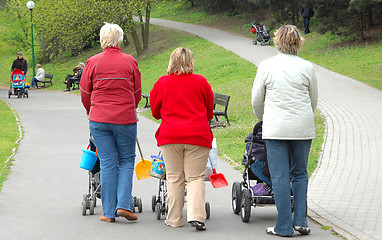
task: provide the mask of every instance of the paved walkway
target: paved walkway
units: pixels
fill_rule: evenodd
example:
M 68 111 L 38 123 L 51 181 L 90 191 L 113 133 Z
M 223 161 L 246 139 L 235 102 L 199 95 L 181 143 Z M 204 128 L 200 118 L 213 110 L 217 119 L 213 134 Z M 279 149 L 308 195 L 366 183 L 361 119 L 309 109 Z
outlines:
M 382 92 L 352 79 L 333 72 L 319 66 L 314 65 L 318 80 L 319 90 L 319 110 L 325 115 L 327 130 L 321 160 L 316 170 L 310 179 L 308 198 L 311 213 L 328 221 L 331 225 L 341 229 L 360 239 L 382 239 L 382 105 Z M 254 46 L 251 39 L 234 35 L 218 30 L 191 24 L 180 23 L 152 18 L 150 23 L 192 33 L 223 47 L 233 52 L 243 58 L 257 65 L 264 59 L 277 54 L 274 48 L 267 46 Z
M 139 181 L 134 177 L 133 194 L 143 200 L 143 213 L 137 213 L 139 220 L 135 223 L 117 217 L 115 224 L 100 222 L 99 217 L 102 213 L 101 201 L 98 200 L 94 215 L 81 216 L 82 195 L 88 191 L 88 172 L 78 167 L 82 155 L 81 148 L 87 147 L 89 135 L 88 123 L 79 96 L 69 93 L 32 90 L 28 99 L 7 98 L 7 89 L 0 89 L 0 98 L 4 100 L 17 111 L 24 131 L 24 137 L 15 156 L 14 164 L 0 194 L 0 239 L 13 240 L 25 239 L 30 240 L 35 240 L 120 239 L 164 239 L 168 240 L 189 239 L 209 240 L 214 239 L 245 239 L 251 236 L 261 239 L 270 240 L 275 237 L 266 234 L 265 229 L 275 223 L 277 214 L 274 205 L 262 207 L 252 208 L 252 215 L 249 223 L 245 224 L 241 221 L 240 216 L 233 214 L 231 206 L 231 187 L 233 182 L 241 179 L 241 174 L 222 160 L 218 160 L 218 172 L 223 172 L 231 186 L 213 190 L 210 183 L 206 181 L 206 200 L 211 204 L 211 218 L 206 222 L 208 231 L 202 232 L 197 231 L 186 223 L 184 227 L 172 229 L 164 225 L 164 219 L 158 221 L 155 214 L 151 209 L 151 197 L 158 193 L 158 180 L 153 178 Z M 154 136 L 158 123 L 141 116 L 138 125 L 138 134 L 144 157 L 149 159 L 151 154 L 157 154 L 158 150 Z M 300 236 L 309 240 L 340 239 L 328 231 L 322 230 L 315 222 L 309 221 L 313 233 L 309 236 Z M 136 163 L 141 159 L 137 151 Z

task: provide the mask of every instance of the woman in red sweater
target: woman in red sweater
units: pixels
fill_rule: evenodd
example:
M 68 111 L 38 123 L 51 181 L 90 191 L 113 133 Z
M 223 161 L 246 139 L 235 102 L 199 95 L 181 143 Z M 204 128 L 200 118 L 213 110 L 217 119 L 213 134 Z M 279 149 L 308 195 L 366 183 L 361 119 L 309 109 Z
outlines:
M 163 76 L 155 83 L 153 88 L 150 93 L 150 103 L 153 117 L 162 120 L 161 124 L 156 133 L 157 143 L 162 152 L 166 166 L 166 176 L 168 184 L 168 194 L 167 198 L 168 206 L 168 213 L 165 224 L 174 227 L 179 227 L 183 225 L 183 215 L 185 182 L 187 182 L 187 221 L 198 230 L 206 230 L 204 222 L 206 218 L 205 205 L 205 188 L 204 181 L 207 161 L 210 150 L 212 146 L 212 140 L 213 136 L 208 122 L 213 118 L 214 96 L 210 85 L 204 77 L 193 73 L 194 69 L 193 54 L 190 49 L 179 47 L 172 52 L 167 72 L 168 75 Z

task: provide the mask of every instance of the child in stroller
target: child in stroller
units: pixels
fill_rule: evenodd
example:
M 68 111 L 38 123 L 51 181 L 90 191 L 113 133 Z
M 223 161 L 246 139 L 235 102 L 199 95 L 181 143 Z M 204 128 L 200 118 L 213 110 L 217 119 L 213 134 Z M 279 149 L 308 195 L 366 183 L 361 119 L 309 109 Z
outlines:
M 271 39 L 270 35 L 265 26 L 265 25 L 258 23 L 260 22 L 252 21 L 251 24 L 251 31 L 256 35 L 254 41 L 253 39 L 253 44 L 257 46 L 257 42 L 261 42 L 259 43 L 264 47 L 267 41 L 270 46 L 271 44 L 272 46 L 273 42 Z
M 97 203 L 97 198 L 101 198 L 101 194 L 100 173 L 100 161 L 98 157 L 93 168 L 89 173 L 88 192 L 88 193 L 83 194 L 83 200 L 81 205 L 82 215 L 86 216 L 86 212 L 88 208 L 89 209 L 89 213 L 90 215 L 94 215 L 94 208 L 96 207 Z M 140 214 L 142 211 L 142 202 L 141 198 L 133 197 L 133 212 L 135 212 L 135 207 L 139 208 L 137 209 Z M 90 137 L 89 142 L 89 147 L 91 151 L 96 152 L 96 148 L 95 143 L 92 137 Z
M 272 189 L 272 183 L 270 176 L 266 155 L 266 148 L 264 140 L 262 138 L 262 122 L 260 121 L 255 126 L 252 133 L 247 136 L 245 140 L 246 144 L 246 150 L 243 156 L 242 163 L 245 167 L 243 174 L 243 181 L 239 182 L 237 181 L 233 183 L 232 192 L 232 207 L 235 214 L 241 213 L 241 218 L 243 222 L 248 222 L 251 214 L 251 206 L 262 206 L 266 204 L 275 204 Z M 251 185 L 251 180 L 256 181 L 257 185 Z M 293 197 L 290 198 L 293 204 Z
M 11 84 L 10 88 L 8 92 L 8 97 L 9 99 L 11 95 L 16 95 L 18 98 L 23 97 L 27 97 L 28 99 L 28 92 L 27 88 L 29 88 L 29 85 L 26 85 L 26 84 L 23 73 L 20 69 L 14 69 L 11 74 Z

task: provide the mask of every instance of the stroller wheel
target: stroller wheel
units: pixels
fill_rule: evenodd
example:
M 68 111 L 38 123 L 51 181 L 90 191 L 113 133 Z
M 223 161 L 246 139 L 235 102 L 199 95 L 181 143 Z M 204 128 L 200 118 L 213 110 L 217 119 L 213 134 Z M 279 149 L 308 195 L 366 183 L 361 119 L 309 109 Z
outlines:
M 161 203 L 158 202 L 156 205 L 157 220 L 160 220 L 161 218 L 161 206 L 162 208 Z
M 268 43 L 270 44 L 268 45 L 273 45 L 274 44 L 272 40 L 271 39 Z
M 141 198 L 139 198 L 137 199 L 138 205 L 138 212 L 141 213 L 142 211 L 142 202 Z
M 265 41 L 261 41 L 261 46 L 265 46 L 266 45 Z
M 241 187 L 241 183 L 237 181 L 235 182 L 234 183 L 232 189 L 232 207 L 233 211 L 235 214 L 239 214 L 241 210 L 242 192 Z
M 9 99 L 12 94 L 12 91 L 10 89 L 8 92 L 8 97 Z
M 21 96 L 21 91 L 18 91 L 17 93 L 17 97 L 20 98 Z
M 251 205 L 252 207 L 251 198 L 251 194 L 249 190 L 250 189 L 245 189 L 244 188 L 242 197 L 241 212 L 241 218 L 243 222 L 248 222 L 250 218 L 251 212 Z
M 86 205 L 87 205 L 85 200 L 83 200 L 81 205 L 82 215 L 85 216 L 86 214 L 86 209 L 87 209 Z
M 257 39 L 253 40 L 253 45 L 257 45 L 257 40 L 255 40 Z
M 94 207 L 98 206 L 97 205 L 97 199 L 95 195 L 94 194 L 92 200 L 94 203 Z
M 206 215 L 206 219 L 209 219 L 210 217 L 210 206 L 209 202 L 206 202 L 205 205 Z
M 156 195 L 153 195 L 152 198 L 152 211 L 155 212 L 156 204 Z
M 93 200 L 89 201 L 89 213 L 90 215 L 94 215 L 94 209 L 95 205 Z

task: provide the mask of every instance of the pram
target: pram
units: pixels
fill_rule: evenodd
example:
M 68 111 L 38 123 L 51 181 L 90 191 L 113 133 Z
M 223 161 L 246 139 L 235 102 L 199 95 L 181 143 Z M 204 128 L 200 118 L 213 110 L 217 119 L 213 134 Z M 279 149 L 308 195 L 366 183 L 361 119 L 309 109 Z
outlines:
M 167 197 L 167 183 L 165 175 L 163 176 L 165 177 L 159 178 L 159 182 L 158 195 L 153 195 L 152 198 L 152 211 L 157 213 L 156 214 L 157 220 L 161 220 L 161 216 L 166 216 L 168 212 Z M 205 201 L 206 219 L 210 219 L 210 203 Z M 158 156 L 154 155 L 151 156 L 153 163 L 155 159 L 161 159 L 163 162 L 163 159 L 160 152 Z M 185 190 L 185 198 L 187 195 L 187 187 Z
M 262 206 L 275 203 L 272 188 L 272 184 L 270 177 L 266 156 L 266 148 L 264 140 L 262 138 L 262 122 L 260 121 L 255 126 L 252 133 L 247 136 L 246 140 L 246 150 L 243 156 L 242 163 L 245 167 L 243 174 L 243 181 L 239 182 L 237 181 L 233 183 L 232 192 L 232 207 L 235 214 L 241 213 L 241 218 L 243 222 L 248 222 L 251 215 L 251 207 Z M 256 181 L 257 185 L 252 185 L 250 181 Z M 293 196 L 291 196 L 292 205 L 293 207 Z
M 251 24 L 251 31 L 256 35 L 254 41 L 253 39 L 253 44 L 257 46 L 257 42 L 261 42 L 260 43 L 263 47 L 268 42 L 269 46 L 273 44 L 273 40 L 272 42 L 270 35 L 265 26 L 265 25 L 258 23 L 260 22 L 252 21 Z
M 97 203 L 97 198 L 101 199 L 101 195 L 100 172 L 100 162 L 98 157 L 92 170 L 88 172 L 89 176 L 88 187 L 88 193 L 83 194 L 83 200 L 81 205 L 82 215 L 86 215 L 87 208 L 88 210 L 89 208 L 89 213 L 90 215 L 94 215 L 94 208 L 96 207 Z M 133 197 L 133 212 L 135 212 L 135 208 L 137 207 L 138 208 L 138 212 L 141 213 L 142 211 L 142 202 L 141 198 Z M 94 141 L 92 137 L 90 137 L 89 142 L 89 147 L 91 151 L 96 152 L 96 147 Z
M 11 95 L 16 95 L 19 99 L 20 97 L 24 97 L 28 98 L 28 91 L 29 85 L 26 85 L 26 84 L 23 73 L 20 69 L 14 69 L 11 74 L 11 84 L 10 88 L 8 92 L 8 97 L 9 99 Z

